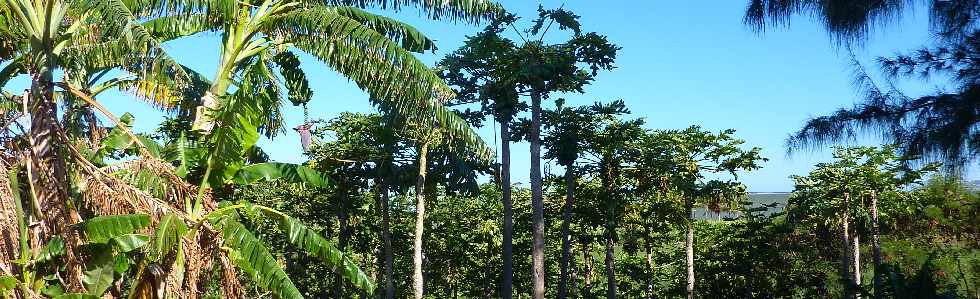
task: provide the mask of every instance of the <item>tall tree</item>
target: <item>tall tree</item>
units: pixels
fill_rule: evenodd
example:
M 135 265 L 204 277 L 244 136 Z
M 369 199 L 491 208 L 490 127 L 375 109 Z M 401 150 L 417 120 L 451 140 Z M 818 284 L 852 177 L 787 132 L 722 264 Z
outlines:
M 484 113 L 491 116 L 500 126 L 500 164 L 496 174 L 501 191 L 503 206 L 502 253 L 503 259 L 502 280 L 500 288 L 502 298 L 512 298 L 513 272 L 513 208 L 510 172 L 511 161 L 510 156 L 511 130 L 512 122 L 519 111 L 526 110 L 526 104 L 520 101 L 515 75 L 520 65 L 513 55 L 516 45 L 510 40 L 501 36 L 506 27 L 516 17 L 508 14 L 498 18 L 475 36 L 468 38 L 464 45 L 439 63 L 440 74 L 454 89 L 458 95 L 457 102 L 480 102 Z
M 558 286 L 558 298 L 564 298 L 568 296 L 569 263 L 572 258 L 571 253 L 572 242 L 570 233 L 577 176 L 575 172 L 577 159 L 583 152 L 587 138 L 593 137 L 599 133 L 593 132 L 606 121 L 612 119 L 616 116 L 628 113 L 623 102 L 619 101 L 604 105 L 599 103 L 590 106 L 574 107 L 565 107 L 565 99 L 557 99 L 555 110 L 544 110 L 543 123 L 546 133 L 542 140 L 546 149 L 545 158 L 552 159 L 565 168 L 565 201 L 562 208 L 561 240 L 562 252 L 559 266 L 560 272 L 560 278 Z
M 541 122 L 542 100 L 548 98 L 553 92 L 583 92 L 584 86 L 591 82 L 600 70 L 612 70 L 618 47 L 608 42 L 606 37 L 593 32 L 583 33 L 579 21 L 579 16 L 562 8 L 549 10 L 539 7 L 537 17 L 527 36 L 521 36 L 524 43 L 517 47 L 514 57 L 522 67 L 517 74 L 517 82 L 529 93 L 531 116 L 526 136 L 530 144 L 530 181 L 532 196 L 532 219 L 533 223 L 532 264 L 533 298 L 541 299 L 545 297 L 544 225 L 541 165 Z M 563 43 L 551 44 L 543 42 L 553 24 L 561 30 L 571 30 L 573 36 Z
M 609 117 L 599 120 L 599 126 L 586 134 L 588 151 L 597 163 L 593 168 L 602 183 L 601 201 L 605 206 L 605 222 L 603 235 L 605 239 L 605 261 L 607 284 L 607 298 L 612 299 L 617 297 L 617 285 L 615 267 L 615 251 L 617 236 L 618 221 L 625 197 L 625 193 L 622 175 L 622 170 L 629 156 L 635 155 L 636 148 L 632 147 L 632 143 L 639 139 L 646 133 L 642 127 L 643 119 L 631 120 L 622 120 L 614 116 L 628 113 L 622 101 L 616 101 L 604 108 L 597 104 L 597 110 L 609 110 Z

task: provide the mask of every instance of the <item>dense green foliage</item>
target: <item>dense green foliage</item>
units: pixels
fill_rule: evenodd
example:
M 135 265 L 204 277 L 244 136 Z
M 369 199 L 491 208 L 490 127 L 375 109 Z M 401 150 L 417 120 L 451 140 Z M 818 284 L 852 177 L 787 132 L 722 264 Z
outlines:
M 934 1 L 929 13 L 940 45 L 909 55 L 878 59 L 884 71 L 893 76 L 946 73 L 957 86 L 956 91 L 913 98 L 877 88 L 861 68 L 858 81 L 866 96 L 864 105 L 811 120 L 789 140 L 790 149 L 846 140 L 864 129 L 884 133 L 891 146 L 841 148 L 806 175 L 793 176 L 794 190 L 786 199 L 762 199 L 751 194 L 738 178 L 761 167 L 767 159 L 732 129 L 711 132 L 696 125 L 674 130 L 649 128 L 642 117 L 633 117 L 623 100 L 578 106 L 558 97 L 563 93 L 583 93 L 601 71 L 612 71 L 619 48 L 601 34 L 583 31 L 580 16 L 563 8 L 543 8 L 527 24 L 490 1 L 343 1 L 261 0 L 236 1 L 0 0 L 0 254 L 0 296 L 7 298 L 370 298 L 548 298 L 861 298 L 978 298 L 980 286 L 980 191 L 957 173 L 979 154 L 975 100 L 978 96 L 979 1 Z M 273 163 L 257 144 L 260 136 L 275 137 L 285 129 L 281 105 L 287 100 L 304 109 L 313 96 L 299 53 L 310 55 L 364 89 L 378 114 L 345 112 L 330 120 L 304 120 L 300 128 L 306 163 Z M 794 14 L 809 14 L 821 21 L 838 42 L 855 45 L 878 25 L 902 13 L 910 1 L 751 1 L 744 21 L 759 30 L 787 22 Z M 436 49 L 435 42 L 408 24 L 368 11 L 377 8 L 398 10 L 405 5 L 416 6 L 430 18 L 490 24 L 432 69 L 412 54 Z M 160 43 L 203 32 L 221 36 L 216 75 L 211 79 L 172 60 Z M 134 115 L 115 116 L 94 97 L 111 88 L 126 91 L 170 114 L 153 134 L 133 133 Z M 514 141 L 530 142 L 530 181 L 527 186 L 510 182 L 510 144 Z M 489 118 L 500 126 L 501 160 L 474 130 Z M 4 89 L 17 76 L 31 80 L 31 89 L 17 94 Z

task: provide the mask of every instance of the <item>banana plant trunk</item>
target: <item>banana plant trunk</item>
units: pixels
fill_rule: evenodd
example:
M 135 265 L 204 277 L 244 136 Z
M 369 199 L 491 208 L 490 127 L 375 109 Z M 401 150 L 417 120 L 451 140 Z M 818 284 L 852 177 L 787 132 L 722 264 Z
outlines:
M 687 284 L 686 283 L 687 299 L 694 299 L 695 278 L 694 271 L 694 253 L 693 249 L 694 237 L 694 230 L 693 225 L 694 219 L 693 200 L 694 199 L 687 195 L 685 206 L 688 213 L 687 230 L 685 246 L 686 256 Z
M 415 299 L 422 299 L 424 295 L 422 265 L 423 260 L 422 251 L 422 244 L 424 229 L 425 203 L 425 194 L 424 190 L 427 167 L 427 155 L 429 143 L 427 140 L 420 147 L 418 154 L 418 165 L 419 169 L 415 187 L 416 199 L 416 210 L 415 235 L 413 249 L 413 264 L 414 268 L 413 275 L 413 290 Z
M 852 284 L 850 280 L 849 255 L 850 248 L 849 225 L 849 193 L 844 193 L 843 208 L 841 224 L 842 249 L 841 264 L 841 271 L 840 275 L 844 284 L 843 291 L 843 298 L 847 299 L 851 298 L 851 292 Z
M 558 293 L 558 298 L 563 299 L 567 298 L 568 291 L 569 271 L 569 264 L 571 257 L 571 251 L 570 226 L 572 214 L 572 210 L 574 199 L 575 182 L 574 171 L 574 163 L 566 166 L 565 178 L 566 180 L 566 200 L 563 209 L 563 220 L 561 229 L 562 247 L 562 252 L 560 270 L 560 277 Z
M 73 205 L 66 189 L 69 185 L 67 162 L 62 153 L 63 142 L 58 138 L 59 122 L 57 116 L 57 104 L 54 97 L 54 83 L 53 79 L 54 55 L 50 47 L 51 40 L 46 38 L 42 42 L 47 50 L 43 51 L 42 66 L 31 74 L 32 82 L 29 94 L 25 96 L 25 113 L 29 113 L 31 122 L 28 139 L 31 149 L 31 158 L 26 162 L 29 185 L 27 198 L 32 198 L 32 215 L 40 217 L 32 220 L 38 221 L 41 225 L 31 227 L 30 248 L 41 248 L 52 236 L 59 235 L 64 237 L 67 245 L 65 254 L 67 263 L 68 277 L 67 286 L 69 290 L 78 290 L 82 288 L 81 269 L 73 248 L 78 244 L 77 235 L 69 226 L 81 221 L 80 215 L 73 209 Z
M 545 299 L 544 233 L 543 204 L 542 186 L 541 161 L 541 156 L 540 152 L 541 146 L 540 136 L 541 118 L 541 100 L 542 96 L 539 91 L 532 91 L 531 95 L 532 101 L 532 119 L 529 142 L 530 142 L 530 179 L 532 198 L 533 238 L 532 251 L 532 270 L 533 292 L 532 294 L 534 299 Z
M 881 274 L 882 257 L 879 238 L 878 210 L 877 207 L 877 198 L 876 193 L 872 192 L 871 195 L 871 203 L 872 239 L 871 239 L 874 263 L 874 273 L 873 271 L 874 279 L 874 298 L 879 299 L 882 297 L 881 290 L 882 287 Z
M 511 196 L 510 159 L 510 144 L 509 121 L 502 121 L 500 130 L 501 144 L 501 168 L 500 172 L 502 193 L 503 215 L 502 248 L 502 261 L 503 265 L 500 291 L 502 299 L 512 299 L 513 271 L 513 205 Z

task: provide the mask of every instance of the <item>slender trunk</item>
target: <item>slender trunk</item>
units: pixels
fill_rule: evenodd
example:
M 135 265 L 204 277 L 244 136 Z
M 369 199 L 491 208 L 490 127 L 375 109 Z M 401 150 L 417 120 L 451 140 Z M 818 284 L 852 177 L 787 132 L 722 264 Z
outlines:
M 510 144 L 509 121 L 503 121 L 501 124 L 500 134 L 501 140 L 501 168 L 500 172 L 502 193 L 503 215 L 502 244 L 502 261 L 503 265 L 500 291 L 502 299 L 512 299 L 513 277 L 513 206 L 511 196 L 510 163 Z
M 616 298 L 617 290 L 617 286 L 615 274 L 615 265 L 614 256 L 615 244 L 613 236 L 614 232 L 612 225 L 607 225 L 605 236 L 606 240 L 605 264 L 607 275 L 607 298 L 612 299 Z
M 694 237 L 694 231 L 693 224 L 694 220 L 693 199 L 689 196 L 687 196 L 685 205 L 688 212 L 687 230 L 685 246 L 686 254 L 687 285 L 686 283 L 687 298 L 692 299 L 694 296 L 695 279 L 694 272 L 694 253 L 693 249 Z
M 590 245 L 590 242 L 587 241 L 582 244 L 583 249 L 584 277 L 584 291 L 586 294 L 591 294 L 592 275 L 593 271 L 592 256 Z M 591 296 L 587 295 L 585 296 Z
M 841 276 L 841 278 L 844 284 L 843 291 L 843 298 L 847 299 L 851 297 L 851 292 L 852 284 L 850 280 L 849 255 L 850 248 L 849 225 L 849 193 L 844 193 L 843 210 L 843 214 L 841 223 L 842 239 Z
M 579 283 L 578 285 L 579 270 L 576 261 L 573 257 L 570 261 L 570 267 L 572 270 L 570 279 L 571 283 L 569 291 L 569 298 L 578 298 L 578 291 Z
M 754 238 L 750 238 L 746 247 L 747 247 L 748 256 L 746 266 L 746 286 L 744 296 L 744 298 L 748 299 L 752 298 L 753 289 L 754 271 L 754 261 L 755 257 L 754 246 Z M 750 232 L 750 234 L 754 234 L 757 232 Z
M 394 292 L 393 265 L 392 240 L 390 228 L 390 207 L 389 209 L 390 200 L 388 190 L 387 180 L 384 177 L 379 180 L 380 195 L 381 201 L 380 206 L 382 217 L 382 233 L 383 243 L 384 265 L 385 299 L 394 299 Z
M 348 197 L 346 183 L 343 179 L 338 182 L 338 190 L 340 198 L 339 207 L 337 211 L 339 226 L 338 249 L 343 252 L 346 250 L 349 236 L 349 229 L 347 221 L 347 211 L 346 207 L 348 203 Z M 343 292 L 344 276 L 339 272 L 335 274 L 334 289 L 334 298 L 342 298 Z
M 882 258 L 879 240 L 878 209 L 877 211 L 877 196 L 873 191 L 871 194 L 872 234 L 872 239 L 871 239 L 874 263 L 874 273 L 873 271 L 874 279 L 873 284 L 874 292 L 874 298 L 878 299 L 882 298 L 881 293 L 882 283 L 880 274 L 882 262 Z
M 493 235 L 489 234 L 487 235 L 486 246 L 487 246 L 485 255 L 484 292 L 484 298 L 488 299 L 492 298 L 493 292 L 492 284 L 493 278 L 493 265 L 492 261 L 493 251 Z
M 566 298 L 568 293 L 569 263 L 571 256 L 571 251 L 570 226 L 572 214 L 572 210 L 574 199 L 575 182 L 574 171 L 574 165 L 567 165 L 565 174 L 566 184 L 566 199 L 563 214 L 563 220 L 561 229 L 562 247 L 562 252 L 560 270 L 560 279 L 558 293 L 558 298 L 562 299 Z
M 532 194 L 533 230 L 532 262 L 533 298 L 538 299 L 545 299 L 544 239 L 543 197 L 542 192 L 541 161 L 540 149 L 541 147 L 540 138 L 541 116 L 541 93 L 537 91 L 532 91 L 532 120 L 530 136 L 529 140 L 530 144 L 530 180 Z
M 615 242 L 614 237 L 616 225 L 616 221 L 617 199 L 614 195 L 616 188 L 615 184 L 616 176 L 615 170 L 610 157 L 605 157 L 603 169 L 604 173 L 603 182 L 605 186 L 605 198 L 607 206 L 607 216 L 605 230 L 606 248 L 605 259 L 605 263 L 607 275 L 607 298 L 612 299 L 616 298 L 617 292 L 617 282 L 616 282 L 614 253 L 615 249 Z
M 417 180 L 415 188 L 416 196 L 416 214 L 414 248 L 414 258 L 413 256 L 414 268 L 413 280 L 414 286 L 414 298 L 419 299 L 423 298 L 424 291 L 423 286 L 422 263 L 422 243 L 424 226 L 425 204 L 425 194 L 424 190 L 427 167 L 427 155 L 429 143 L 427 141 L 422 144 L 418 154 L 418 167 L 419 167 Z
M 853 253 L 854 281 L 856 289 L 855 298 L 861 299 L 860 287 L 862 283 L 861 273 L 860 252 L 860 236 L 855 227 L 855 232 L 853 238 Z
M 644 249 L 645 249 L 647 277 L 646 282 L 646 299 L 650 299 L 654 298 L 653 282 L 654 272 L 654 264 L 652 256 L 652 245 L 649 226 L 644 226 Z

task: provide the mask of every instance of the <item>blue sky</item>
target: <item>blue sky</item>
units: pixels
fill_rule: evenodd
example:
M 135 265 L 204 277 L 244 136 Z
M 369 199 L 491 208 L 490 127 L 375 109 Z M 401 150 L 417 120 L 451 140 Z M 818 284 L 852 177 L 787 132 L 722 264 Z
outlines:
M 751 31 L 741 22 L 746 0 L 630 1 L 502 1 L 507 9 L 530 20 L 534 15 L 539 3 L 550 9 L 562 5 L 579 14 L 585 30 L 607 35 L 610 41 L 622 47 L 613 71 L 601 73 L 584 94 L 562 95 L 573 105 L 623 99 L 636 117 L 646 118 L 648 128 L 676 129 L 696 124 L 711 130 L 737 129 L 736 136 L 745 139 L 748 146 L 759 146 L 769 159 L 762 170 L 740 176 L 752 191 L 791 191 L 792 183 L 788 176 L 807 173 L 815 163 L 829 159 L 830 150 L 787 156 L 783 141 L 808 118 L 829 113 L 838 108 L 852 105 L 857 97 L 851 84 L 851 73 L 846 52 L 834 46 L 825 31 L 806 17 L 795 18 L 791 28 L 771 30 L 761 35 Z M 352 83 L 310 57 L 301 57 L 314 92 L 309 112 L 313 118 L 331 118 L 343 111 L 372 112 L 366 96 Z M 861 61 L 872 67 L 874 57 L 915 49 L 930 39 L 927 30 L 927 11 L 920 9 L 907 15 L 898 25 L 876 32 L 864 47 L 854 49 Z M 399 19 L 413 25 L 437 41 L 438 52 L 419 56 L 430 64 L 459 47 L 466 36 L 477 32 L 482 26 L 425 20 L 414 8 L 393 14 Z M 213 75 L 218 58 L 218 37 L 210 33 L 165 44 L 165 48 L 180 61 L 206 75 Z M 119 93 L 108 93 L 99 98 L 117 115 L 127 111 L 137 115 L 136 129 L 145 132 L 154 130 L 164 114 Z M 298 136 L 290 130 L 272 140 L 263 139 L 259 143 L 275 161 L 304 162 Z M 528 175 L 528 145 L 513 145 L 513 177 L 518 182 L 526 182 Z M 941 82 L 899 82 L 899 86 L 911 95 L 942 88 Z M 302 122 L 302 110 L 286 103 L 287 126 L 292 127 Z M 493 129 L 489 124 L 478 130 L 487 142 L 493 144 Z

